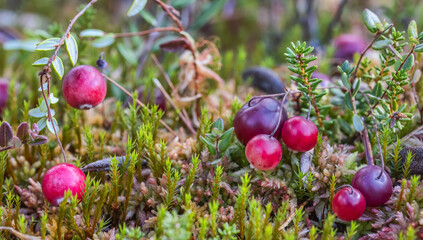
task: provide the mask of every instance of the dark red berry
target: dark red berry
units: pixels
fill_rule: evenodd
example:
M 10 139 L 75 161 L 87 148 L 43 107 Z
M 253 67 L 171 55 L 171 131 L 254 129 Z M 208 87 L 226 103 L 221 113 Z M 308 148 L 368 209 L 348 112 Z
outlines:
M 52 205 L 57 206 L 63 201 L 65 191 L 70 190 L 73 195 L 77 195 L 78 200 L 82 200 L 85 190 L 86 175 L 79 169 L 75 166 L 71 164 L 63 163 L 64 164 L 59 164 L 49 169 L 44 176 L 42 183 L 42 190 L 45 197 Z
M 0 114 L 6 106 L 8 98 L 8 91 L 9 85 L 7 81 L 8 80 L 1 80 L 0 78 Z
M 337 217 L 342 220 L 347 221 L 351 221 L 359 219 L 364 212 L 366 208 L 366 201 L 362 193 L 358 190 L 354 188 L 349 187 L 345 187 L 338 191 L 335 195 L 332 202 L 332 208 Z
M 246 157 L 249 162 L 257 169 L 262 170 L 272 170 L 278 165 L 281 160 L 283 152 L 281 145 L 277 139 L 267 134 L 261 134 L 254 137 L 247 143 L 245 151 Z
M 354 54 L 359 53 L 365 49 L 367 45 L 367 44 L 366 40 L 361 37 L 361 36 L 353 34 L 342 34 L 334 39 L 334 44 L 335 50 L 334 57 L 341 60 L 341 61 L 348 60 L 352 60 L 354 55 Z
M 356 172 L 352 180 L 351 185 L 355 188 L 359 190 L 364 196 L 366 200 L 367 206 L 374 207 L 379 206 L 387 202 L 390 198 L 393 192 L 392 182 L 389 175 L 383 169 L 382 176 L 381 174 L 382 168 L 378 166 L 372 165 L 362 168 Z
M 263 98 L 253 98 L 250 102 L 243 105 L 241 109 L 236 113 L 234 120 L 234 130 L 237 137 L 239 141 L 245 145 L 249 142 L 248 141 L 257 135 L 262 134 L 266 134 L 270 135 L 276 127 L 279 119 L 281 105 L 278 101 L 273 98 L 269 97 L 265 97 Z M 285 108 L 283 108 L 282 116 L 280 122 L 280 124 L 274 136 L 276 139 L 280 140 L 280 132 L 287 118 L 287 114 Z
M 158 106 L 158 109 L 162 110 L 164 113 L 166 110 L 166 99 L 162 92 L 157 88 L 154 89 L 154 102 L 151 95 L 152 91 L 148 91 L 148 92 L 147 96 L 144 96 L 144 86 L 141 86 L 136 90 L 138 95 L 138 100 L 146 104 L 148 103 L 150 104 L 154 104 Z M 128 107 L 130 103 L 131 105 L 132 103 L 132 97 L 128 97 L 125 101 L 123 105 L 124 107 Z
M 301 116 L 294 116 L 286 121 L 282 129 L 282 134 L 281 132 L 282 139 L 286 146 L 292 150 L 300 152 L 305 152 L 313 149 L 317 142 L 318 130 L 316 126 L 312 121 L 305 118 Z
M 94 107 L 101 103 L 104 99 L 106 95 L 107 91 L 107 85 L 104 78 L 101 73 L 95 67 L 88 65 L 81 65 L 71 69 L 64 78 L 62 86 L 62 90 L 64 97 L 68 104 L 75 108 L 86 110 Z

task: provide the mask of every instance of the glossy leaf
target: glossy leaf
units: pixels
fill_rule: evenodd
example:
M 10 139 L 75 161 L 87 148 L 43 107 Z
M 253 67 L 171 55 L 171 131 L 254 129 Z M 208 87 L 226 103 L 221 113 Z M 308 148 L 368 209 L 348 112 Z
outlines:
M 356 130 L 356 131 L 360 132 L 364 130 L 364 124 L 362 120 L 361 120 L 359 116 L 355 115 L 353 117 L 353 123 L 354 127 Z
M 353 96 L 354 98 L 359 90 L 361 82 L 361 78 L 357 78 L 354 83 L 353 86 Z
M 13 135 L 13 131 L 9 123 L 7 122 L 3 122 L 0 126 L 0 147 L 6 147 L 9 141 L 12 139 Z
M 402 63 L 401 60 L 398 60 L 395 65 L 395 70 L 397 71 L 401 70 L 401 69 L 405 71 L 409 71 L 412 67 L 414 63 L 414 56 L 412 53 L 407 59 L 400 69 L 398 68 L 400 67 Z M 403 60 L 406 56 L 406 55 L 403 58 Z
M 62 60 L 61 61 L 60 57 L 56 56 L 55 60 L 52 61 L 52 63 L 53 69 L 56 74 L 59 78 L 60 79 L 62 79 L 64 74 L 64 66 Z
M 49 58 L 45 57 L 44 57 L 40 59 L 39 59 L 32 64 L 32 66 L 45 66 L 48 62 Z
M 350 110 L 353 110 L 352 102 L 350 97 L 349 92 L 346 92 L 344 96 L 344 100 L 347 106 Z
M 42 135 L 38 135 L 36 136 L 35 136 L 34 140 L 28 143 L 29 145 L 34 146 L 40 145 L 48 142 L 48 138 L 46 136 Z
M 69 55 L 70 60 L 72 64 L 72 66 L 76 66 L 75 65 L 78 59 L 78 46 L 75 38 L 74 38 L 72 34 L 68 34 L 70 35 L 66 38 L 65 43 L 68 55 Z
M 41 111 L 42 110 L 38 107 L 36 108 L 30 109 L 28 113 L 31 116 L 36 118 L 40 118 L 46 116 L 47 116 L 47 112 Z
M 60 41 L 60 38 L 49 38 L 51 39 L 47 39 L 37 44 L 36 51 L 48 51 L 56 49 L 56 48 Z
M 386 40 L 381 40 L 377 41 L 373 44 L 372 48 L 376 50 L 380 50 L 385 48 L 389 46 L 391 43 L 392 45 L 392 40 L 388 39 L 384 39 Z
M 40 42 L 37 40 L 33 40 L 30 39 L 26 40 L 10 40 L 4 43 L 3 45 L 3 49 L 8 51 L 15 50 L 21 50 L 33 52 L 36 49 L 37 45 Z
M 416 52 L 423 52 L 423 43 L 416 45 L 415 49 L 413 50 Z
M 147 0 L 134 0 L 127 13 L 128 18 L 129 17 L 133 16 L 137 14 L 144 9 L 145 6 L 147 2 Z
M 417 25 L 414 19 L 409 23 L 408 28 L 408 37 L 410 42 L 418 44 L 417 43 L 419 42 L 418 39 Z
M 111 33 L 109 33 L 104 36 L 93 41 L 93 46 L 97 48 L 101 48 L 109 46 L 114 43 L 115 39 L 113 34 Z
M 82 31 L 81 31 L 79 35 L 81 37 L 101 37 L 105 35 L 105 32 L 101 30 L 97 29 L 87 29 Z
M 37 122 L 37 127 L 39 131 L 43 130 L 46 126 L 47 122 L 47 120 L 45 117 L 41 119 Z
M 341 79 L 342 83 L 347 90 L 349 91 L 351 87 L 348 77 L 348 75 L 346 73 L 342 73 L 341 75 Z
M 374 13 L 368 9 L 365 9 L 363 13 L 363 16 L 364 22 L 367 28 L 370 32 L 375 33 L 378 31 L 378 23 L 381 24 L 381 22 L 378 16 Z
M 218 147 L 220 152 L 224 152 L 229 147 L 231 142 L 233 138 L 233 134 L 234 128 L 232 127 L 223 133 L 220 139 L 220 141 Z

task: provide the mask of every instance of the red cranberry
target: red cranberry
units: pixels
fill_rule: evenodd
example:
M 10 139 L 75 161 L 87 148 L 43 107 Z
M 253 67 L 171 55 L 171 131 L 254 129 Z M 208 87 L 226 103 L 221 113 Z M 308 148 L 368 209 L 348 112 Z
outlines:
M 63 201 L 65 191 L 70 190 L 73 195 L 77 195 L 78 200 L 82 200 L 85 190 L 86 175 L 78 168 L 71 164 L 63 163 L 55 166 L 49 169 L 44 176 L 42 183 L 42 190 L 45 197 L 52 205 L 57 206 Z
M 334 57 L 339 59 L 346 60 L 352 60 L 354 55 L 354 54 L 359 53 L 365 49 L 367 45 L 367 41 L 360 36 L 352 34 L 342 34 L 334 39 L 334 44 L 335 50 Z
M 144 86 L 141 86 L 136 90 L 138 94 L 138 100 L 142 101 L 141 102 L 153 104 L 153 103 L 158 106 L 158 109 L 162 110 L 164 113 L 166 110 L 166 99 L 162 92 L 157 88 L 154 89 L 154 102 L 151 97 L 151 92 L 150 90 L 145 98 L 144 97 Z M 128 107 L 130 103 L 131 105 L 132 103 L 132 98 L 130 97 L 128 97 L 125 101 L 123 105 L 124 107 Z
M 239 141 L 245 145 L 249 142 L 248 141 L 257 135 L 262 134 L 270 134 L 273 132 L 277 125 L 280 113 L 281 104 L 273 98 L 269 97 L 265 97 L 263 98 L 253 98 L 250 102 L 245 104 L 236 114 L 234 120 L 234 130 L 237 137 Z M 280 140 L 280 132 L 287 118 L 287 114 L 285 108 L 283 108 L 282 116 L 280 122 L 280 124 L 274 136 L 276 139 Z
M 350 221 L 357 220 L 364 212 L 366 208 L 366 201 L 362 193 L 358 190 L 354 188 L 350 187 L 345 187 L 338 191 L 334 196 L 332 204 L 332 208 L 337 217 L 342 220 L 346 221 Z
M 101 103 L 104 99 L 106 95 L 107 91 L 107 85 L 104 78 L 101 73 L 95 67 L 88 65 L 81 65 L 76 67 L 75 67 L 68 72 L 63 81 L 62 90 L 64 97 L 68 104 L 75 108 L 86 110 L 94 107 Z
M 8 91 L 9 85 L 7 81 L 8 80 L 1 80 L 0 78 L 0 114 L 6 106 L 8 98 Z
M 281 160 L 283 152 L 281 145 L 277 139 L 267 134 L 261 134 L 254 137 L 247 143 L 245 151 L 246 157 L 249 162 L 257 169 L 262 170 L 272 170 L 278 165 Z
M 374 207 L 379 206 L 387 202 L 390 198 L 393 192 L 392 182 L 389 175 L 383 169 L 383 173 L 381 175 L 382 168 L 378 166 L 372 165 L 362 168 L 356 172 L 352 180 L 351 185 L 355 188 L 359 190 L 364 196 L 366 200 L 367 206 Z
M 294 116 L 286 121 L 282 129 L 282 134 L 281 132 L 282 139 L 286 146 L 292 150 L 300 152 L 305 152 L 311 150 L 316 145 L 317 141 L 318 134 L 318 130 L 316 126 L 312 121 L 305 118 L 301 116 Z

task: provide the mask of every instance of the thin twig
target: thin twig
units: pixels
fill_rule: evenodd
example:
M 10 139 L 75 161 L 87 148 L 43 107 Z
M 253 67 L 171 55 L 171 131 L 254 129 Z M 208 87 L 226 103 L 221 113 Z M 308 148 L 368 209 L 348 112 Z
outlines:
M 59 41 L 54 52 L 54 53 L 49 59 L 47 63 L 43 69 L 44 70 L 39 73 L 40 79 L 40 83 L 44 100 L 47 107 L 48 114 L 47 119 L 48 122 L 49 120 L 52 124 L 53 129 L 57 140 L 61 149 L 64 159 L 65 162 L 67 162 L 66 155 L 64 149 L 62 145 L 53 121 L 48 101 L 44 91 L 43 84 L 43 80 L 44 76 L 46 77 L 47 85 L 47 89 L 48 95 L 50 92 L 50 75 L 51 69 L 50 67 L 52 63 L 56 58 L 59 50 L 62 45 L 63 45 L 66 38 L 69 37 L 70 31 L 72 27 L 78 18 L 90 7 L 98 0 L 91 0 L 80 12 L 79 11 L 70 22 L 65 32 Z
M 181 102 L 181 99 L 178 93 L 169 76 L 164 70 L 162 65 L 154 54 L 151 55 L 151 56 L 157 67 L 158 67 L 172 91 L 172 95 L 175 99 L 181 109 L 182 112 L 186 119 L 190 119 L 188 114 L 186 110 L 183 106 Z
M 131 93 L 114 80 L 107 76 L 108 75 L 103 74 L 103 76 L 113 84 L 123 91 L 126 94 L 130 97 L 132 98 L 133 96 Z M 177 136 L 177 135 L 164 121 L 160 119 L 159 122 L 168 130 L 175 136 Z M 137 99 L 134 100 L 141 106 L 141 107 L 146 108 L 146 105 L 139 100 Z M 148 108 L 148 112 L 151 113 L 151 112 Z
M 351 78 L 350 82 L 353 83 L 353 82 L 355 78 L 359 67 L 362 60 L 362 59 L 367 51 L 368 51 L 381 35 L 382 35 L 387 31 L 393 27 L 393 24 L 389 24 L 383 31 L 377 33 L 373 39 L 361 53 L 359 59 L 357 63 L 354 71 L 352 75 L 351 74 Z M 351 85 L 352 88 L 352 84 Z
M 176 24 L 178 27 L 180 31 L 184 31 L 184 29 L 181 22 L 170 10 L 171 9 L 175 11 L 172 7 L 166 4 L 159 0 L 154 0 L 157 4 L 161 6 L 161 7 L 172 19 Z

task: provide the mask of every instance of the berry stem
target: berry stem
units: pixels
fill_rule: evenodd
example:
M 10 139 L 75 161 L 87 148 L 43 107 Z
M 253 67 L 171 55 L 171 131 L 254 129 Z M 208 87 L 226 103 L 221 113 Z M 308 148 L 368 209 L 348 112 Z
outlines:
M 335 189 L 335 193 L 336 192 L 343 188 L 349 187 L 351 191 L 350 194 L 353 194 L 354 190 L 354 189 L 351 185 L 347 184 L 343 185 L 342 185 Z
M 275 128 L 270 135 L 270 137 L 274 137 L 274 135 L 275 135 L 278 128 L 279 128 L 281 119 L 283 114 L 284 107 L 283 104 L 285 101 L 287 97 L 291 92 L 289 90 L 284 96 L 284 97 L 281 103 L 280 104 L 280 109 L 279 113 L 278 120 L 277 124 Z

